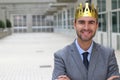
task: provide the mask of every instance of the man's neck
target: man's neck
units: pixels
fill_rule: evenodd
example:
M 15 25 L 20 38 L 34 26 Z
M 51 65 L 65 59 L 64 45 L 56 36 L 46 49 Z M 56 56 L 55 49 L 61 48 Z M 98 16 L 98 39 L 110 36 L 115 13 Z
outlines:
M 87 41 L 83 41 L 79 39 L 77 39 L 79 45 L 83 50 L 87 51 L 90 47 L 92 43 L 92 40 Z

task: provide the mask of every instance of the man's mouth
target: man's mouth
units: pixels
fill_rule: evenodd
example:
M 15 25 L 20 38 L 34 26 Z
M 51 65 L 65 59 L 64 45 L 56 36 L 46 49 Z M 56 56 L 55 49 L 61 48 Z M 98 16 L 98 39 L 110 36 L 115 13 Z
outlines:
M 91 33 L 90 29 L 89 31 L 81 31 L 82 33 L 83 34 L 87 36 L 87 35 L 91 34 Z

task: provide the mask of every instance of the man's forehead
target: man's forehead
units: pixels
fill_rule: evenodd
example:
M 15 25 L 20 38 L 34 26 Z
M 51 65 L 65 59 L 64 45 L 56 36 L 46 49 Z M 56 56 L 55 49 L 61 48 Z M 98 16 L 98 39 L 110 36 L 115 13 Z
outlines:
M 96 18 L 90 17 L 81 17 L 76 20 L 79 20 L 90 21 L 96 21 Z

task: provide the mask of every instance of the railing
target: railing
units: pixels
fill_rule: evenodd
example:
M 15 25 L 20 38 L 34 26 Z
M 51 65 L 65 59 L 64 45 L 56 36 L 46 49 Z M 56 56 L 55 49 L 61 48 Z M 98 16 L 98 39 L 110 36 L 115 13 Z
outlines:
M 33 26 L 32 28 L 32 32 L 53 32 L 54 31 L 53 26 Z
M 25 32 L 53 32 L 54 30 L 53 26 L 32 26 L 31 28 L 29 27 L 24 27 L 20 26 L 18 27 L 19 26 L 13 28 L 14 30 L 14 32 L 22 32 L 20 33 Z
M 11 28 L 7 28 L 1 31 L 0 32 L 0 39 L 12 34 Z

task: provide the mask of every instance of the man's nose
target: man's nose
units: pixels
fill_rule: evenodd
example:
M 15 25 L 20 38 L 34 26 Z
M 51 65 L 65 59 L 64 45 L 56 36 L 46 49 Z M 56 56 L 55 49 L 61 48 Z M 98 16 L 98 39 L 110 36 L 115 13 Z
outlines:
M 88 29 L 89 28 L 89 24 L 87 22 L 86 24 L 85 22 L 84 29 Z

